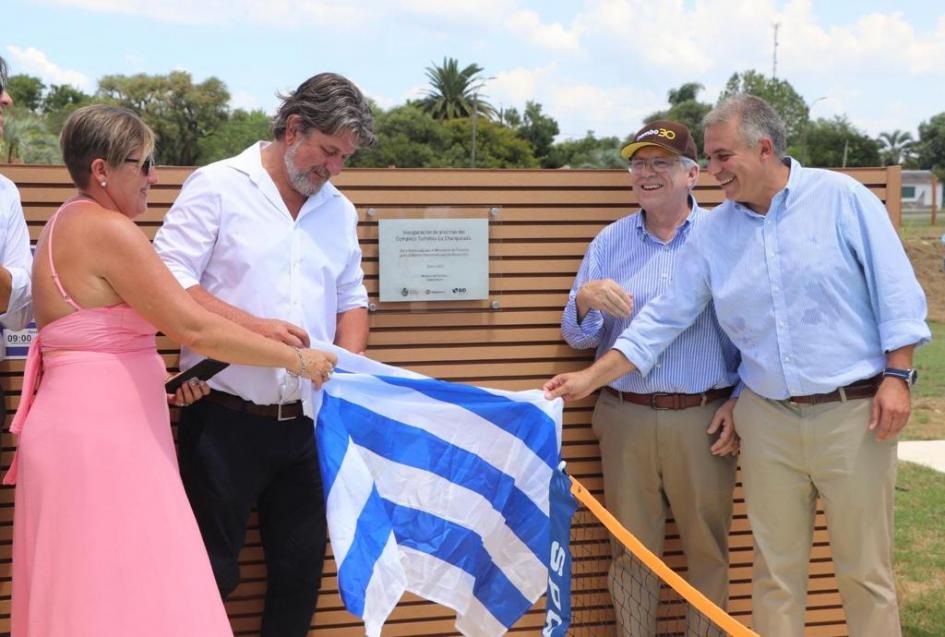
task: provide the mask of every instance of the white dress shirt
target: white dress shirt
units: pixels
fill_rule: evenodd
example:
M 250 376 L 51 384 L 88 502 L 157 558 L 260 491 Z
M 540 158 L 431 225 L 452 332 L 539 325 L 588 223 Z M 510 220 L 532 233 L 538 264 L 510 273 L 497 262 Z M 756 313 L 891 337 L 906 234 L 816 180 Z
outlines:
M 353 204 L 329 182 L 305 202 L 294 221 L 269 173 L 261 165 L 261 151 L 267 143 L 259 142 L 238 155 L 198 169 L 188 178 L 153 242 L 157 251 L 184 289 L 198 284 L 218 298 L 259 317 L 286 320 L 306 330 L 315 348 L 318 342 L 334 342 L 337 315 L 352 309 L 368 306 L 361 265 L 361 253 L 356 234 L 357 214 Z M 313 414 L 308 381 L 301 382 L 282 369 L 232 365 L 209 380 L 212 387 L 264 406 L 303 399 L 306 414 Z M 182 347 L 180 368 L 187 369 L 204 357 Z
M 32 258 L 29 236 L 18 192 L 13 182 L 0 174 L 0 263 L 12 274 L 12 288 L 6 312 L 0 315 L 0 324 L 9 329 L 18 330 L 26 326 L 32 319 L 31 294 L 31 280 Z

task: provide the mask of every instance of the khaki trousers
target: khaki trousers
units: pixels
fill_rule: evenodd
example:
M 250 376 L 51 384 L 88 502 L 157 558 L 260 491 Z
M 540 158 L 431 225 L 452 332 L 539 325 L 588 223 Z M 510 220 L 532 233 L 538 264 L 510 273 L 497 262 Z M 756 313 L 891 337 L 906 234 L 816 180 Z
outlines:
M 704 432 L 722 401 L 678 411 L 658 410 L 624 402 L 608 392 L 601 392 L 591 421 L 601 449 L 606 506 L 616 518 L 650 550 L 658 555 L 662 554 L 666 518 L 671 505 L 688 564 L 687 580 L 722 608 L 726 607 L 728 596 L 728 536 L 732 514 L 732 497 L 735 480 L 736 462 L 733 456 L 723 458 L 711 455 L 709 449 L 714 439 Z M 617 548 L 609 576 L 609 583 L 623 634 L 636 636 L 654 635 L 659 584 L 654 575 L 642 572 L 638 563 Z
M 766 637 L 799 637 L 803 635 L 809 559 L 815 515 L 815 499 L 819 493 L 824 503 L 836 575 L 851 637 L 898 637 L 901 633 L 891 559 L 893 536 L 893 500 L 896 469 L 896 440 L 878 441 L 867 427 L 872 406 L 872 398 L 807 406 L 765 399 L 745 388 L 735 409 L 735 423 L 741 438 L 741 467 L 749 518 L 754 536 L 753 629 Z

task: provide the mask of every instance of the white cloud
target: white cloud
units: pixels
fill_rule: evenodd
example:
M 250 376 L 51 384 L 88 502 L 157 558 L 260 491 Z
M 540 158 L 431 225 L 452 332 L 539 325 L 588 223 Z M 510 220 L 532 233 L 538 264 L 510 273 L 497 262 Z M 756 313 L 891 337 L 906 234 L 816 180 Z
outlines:
M 574 52 L 580 49 L 579 39 L 577 30 L 569 31 L 558 23 L 546 24 L 542 23 L 540 17 L 536 12 L 523 10 L 512 13 L 504 20 L 504 24 L 515 34 L 526 39 L 535 45 L 545 49 L 563 52 Z
M 646 66 L 669 69 L 690 77 L 716 69 L 720 66 L 740 68 L 749 60 L 749 66 L 757 65 L 760 46 L 770 46 L 770 31 L 773 12 L 771 0 L 706 0 L 696 3 L 690 10 L 682 0 L 655 2 L 647 0 L 593 0 L 577 18 L 576 25 L 582 32 L 594 34 L 594 41 L 598 48 Z
M 428 84 L 418 85 L 413 86 L 402 93 L 401 98 L 398 103 L 404 102 L 408 100 L 420 99 L 426 96 L 427 92 L 430 88 Z
M 520 106 L 527 100 L 535 99 L 536 95 L 547 92 L 547 87 L 553 83 L 553 79 L 557 66 L 555 62 L 545 66 L 537 68 L 515 68 L 499 72 L 492 81 L 488 82 L 486 88 L 490 100 L 496 106 L 495 102 Z
M 48 4 L 73 7 L 98 12 L 137 15 L 166 22 L 217 25 L 238 22 L 261 23 L 289 28 L 304 28 L 311 25 L 341 29 L 362 29 L 369 23 L 395 25 L 407 15 L 414 24 L 423 25 L 443 35 L 456 31 L 467 33 L 471 25 L 491 36 L 496 31 L 510 32 L 512 36 L 546 50 L 572 52 L 579 50 L 579 32 L 557 23 L 544 23 L 538 12 L 518 8 L 519 3 L 514 0 L 468 0 L 453 3 L 440 0 L 400 0 L 394 3 L 377 0 L 350 0 L 345 3 L 315 0 L 180 0 L 40 0 Z
M 630 87 L 603 87 L 587 83 L 564 82 L 553 85 L 548 94 L 546 111 L 562 123 L 561 137 L 566 138 L 580 138 L 589 130 L 593 130 L 596 136 L 612 135 L 622 137 L 638 129 L 645 116 L 663 106 L 664 97 L 646 89 L 637 89 Z
M 7 45 L 6 50 L 9 55 L 11 67 L 18 73 L 28 74 L 37 76 L 47 85 L 58 84 L 56 85 L 68 84 L 89 93 L 93 88 L 93 84 L 89 78 L 81 72 L 62 68 L 50 60 L 44 52 L 34 47 L 29 47 L 22 49 L 14 45 Z
M 243 109 L 249 111 L 260 108 L 259 102 L 255 95 L 249 93 L 244 91 L 236 91 L 231 94 L 230 102 L 229 103 L 231 108 L 236 109 Z
M 933 31 L 919 32 L 897 11 L 862 15 L 847 23 L 824 26 L 813 12 L 811 0 L 791 0 L 779 9 L 774 0 L 704 0 L 691 5 L 680 0 L 653 2 L 649 0 L 592 0 L 576 19 L 576 30 L 592 34 L 601 46 L 622 55 L 642 58 L 643 63 L 676 71 L 684 70 L 691 76 L 712 71 L 731 72 L 752 68 L 766 71 L 770 68 L 773 42 L 772 24 L 779 23 L 779 75 L 792 73 L 827 77 L 840 71 L 851 72 L 894 70 L 916 74 L 945 74 L 945 15 L 930 17 L 929 24 L 937 23 Z
M 212 24 L 217 25 L 234 22 L 256 22 L 292 28 L 314 25 L 318 26 L 360 24 L 374 19 L 377 11 L 369 8 L 370 2 L 337 3 L 319 0 L 202 0 L 198 2 L 185 0 L 42 0 L 48 4 L 73 7 L 98 12 L 137 15 L 166 22 L 193 24 Z
M 939 17 L 936 30 L 925 33 L 919 32 L 898 12 L 866 14 L 848 24 L 825 27 L 815 21 L 811 13 L 810 0 L 795 0 L 784 10 L 782 47 L 785 70 L 801 73 L 813 71 L 819 74 L 896 72 L 914 74 L 945 75 L 941 60 L 945 58 L 945 14 Z
M 501 16 L 508 14 L 519 3 L 514 0 L 465 0 L 461 2 L 445 2 L 441 0 L 400 0 L 395 3 L 397 7 L 415 15 L 428 17 L 436 20 L 450 22 L 459 25 L 467 25 L 471 23 L 484 24 L 494 22 Z

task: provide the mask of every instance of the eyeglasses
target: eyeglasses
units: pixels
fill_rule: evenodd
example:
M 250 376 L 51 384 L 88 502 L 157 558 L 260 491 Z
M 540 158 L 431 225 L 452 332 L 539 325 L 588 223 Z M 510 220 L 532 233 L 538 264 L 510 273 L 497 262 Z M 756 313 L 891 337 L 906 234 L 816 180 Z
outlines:
M 656 157 L 651 159 L 630 159 L 628 169 L 631 174 L 643 172 L 647 168 L 651 168 L 654 172 L 661 173 L 668 172 L 670 169 L 681 161 L 679 158 Z
M 152 154 L 142 161 L 137 158 L 127 158 L 124 162 L 129 163 L 140 164 L 140 169 L 143 176 L 148 176 L 152 169 L 157 165 Z

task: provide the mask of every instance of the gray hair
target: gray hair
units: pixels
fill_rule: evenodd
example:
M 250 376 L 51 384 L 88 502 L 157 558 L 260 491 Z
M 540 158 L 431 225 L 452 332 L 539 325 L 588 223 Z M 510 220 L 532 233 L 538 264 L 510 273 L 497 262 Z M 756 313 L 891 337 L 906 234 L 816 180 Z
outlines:
M 312 129 L 332 136 L 345 129 L 353 131 L 361 147 L 372 147 L 378 142 L 373 129 L 373 116 L 368 103 L 359 89 L 348 79 L 340 75 L 332 73 L 321 73 L 310 78 L 304 82 L 292 93 L 278 96 L 284 101 L 279 108 L 272 125 L 272 131 L 275 138 L 280 141 L 284 137 L 290 115 L 297 115 L 302 119 L 300 132 L 305 133 Z
M 99 104 L 78 108 L 67 118 L 60 136 L 60 144 L 64 162 L 76 186 L 80 188 L 86 188 L 91 178 L 91 163 L 100 157 L 112 168 L 120 166 L 135 153 L 139 153 L 139 165 L 153 152 L 155 141 L 154 132 L 133 112 L 124 108 Z
M 684 156 L 679 157 L 682 167 L 687 170 L 691 169 L 693 167 L 699 168 L 700 166 L 698 162 L 688 157 Z
M 4 91 L 7 83 L 8 77 L 8 68 L 6 63 L 4 59 L 0 56 L 0 86 L 4 87 Z
M 703 118 L 703 128 L 737 120 L 738 128 L 744 142 L 749 146 L 755 146 L 763 137 L 771 140 L 774 154 L 779 158 L 783 158 L 786 151 L 786 127 L 784 121 L 771 105 L 764 100 L 753 95 L 741 93 L 725 98 Z

